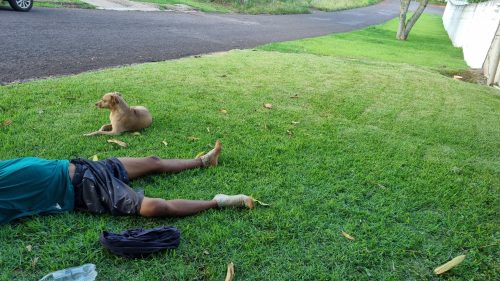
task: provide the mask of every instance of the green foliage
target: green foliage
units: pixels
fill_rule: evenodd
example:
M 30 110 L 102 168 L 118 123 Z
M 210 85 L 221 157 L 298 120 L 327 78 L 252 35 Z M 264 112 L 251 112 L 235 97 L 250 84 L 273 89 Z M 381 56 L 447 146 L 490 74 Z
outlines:
M 429 3 L 435 4 L 439 4 L 446 5 L 447 1 L 445 0 L 430 0 Z M 486 2 L 490 0 L 468 0 L 469 3 L 477 3 Z
M 0 280 L 37 280 L 48 272 L 89 262 L 97 264 L 98 280 L 224 280 L 227 262 L 234 261 L 238 280 L 434 280 L 432 269 L 457 255 L 467 254 L 466 261 L 443 277 L 450 280 L 495 280 L 499 273 L 498 225 L 500 181 L 500 124 L 500 96 L 496 90 L 483 86 L 452 80 L 423 65 L 394 63 L 383 54 L 380 61 L 362 59 L 359 50 L 347 57 L 245 50 L 165 62 L 110 69 L 71 76 L 0 87 L 0 123 L 9 118 L 11 125 L 0 128 L 0 159 L 28 156 L 51 158 L 133 156 L 156 155 L 167 158 L 187 158 L 207 149 L 219 138 L 224 146 L 219 167 L 143 178 L 133 183 L 133 187 L 143 187 L 148 196 L 171 198 L 210 199 L 216 193 L 246 193 L 273 205 L 269 208 L 212 210 L 193 217 L 156 219 L 102 216 L 78 213 L 29 218 L 0 227 Z M 102 230 L 117 231 L 138 227 L 150 228 L 161 225 L 176 225 L 182 232 L 182 243 L 177 251 L 158 254 L 148 259 L 127 260 L 109 254 L 97 242 Z M 119 90 L 131 105 L 145 105 L 152 111 L 155 122 L 138 136 L 128 133 L 117 138 L 130 144 L 126 149 L 108 144 L 105 136 L 86 138 L 81 135 L 96 129 L 108 120 L 108 113 L 93 106 L 101 94 Z M 307 51 L 313 43 L 320 50 L 341 48 L 350 41 L 346 37 L 338 41 L 302 41 L 301 46 Z M 450 67 L 462 67 L 453 59 L 449 59 L 449 42 L 440 39 L 435 46 Z M 414 57 L 437 57 L 433 50 L 425 48 L 418 52 L 412 44 L 402 44 Z M 437 31 L 440 25 L 431 17 L 424 17 L 418 22 Z M 424 29 L 414 29 L 413 38 L 424 38 L 430 35 Z M 385 46 L 365 43 L 354 35 L 361 47 Z M 356 239 L 350 242 L 341 235 L 342 230 Z M 273 110 L 263 108 L 262 103 L 273 103 Z M 200 141 L 188 142 L 190 136 L 200 137 Z

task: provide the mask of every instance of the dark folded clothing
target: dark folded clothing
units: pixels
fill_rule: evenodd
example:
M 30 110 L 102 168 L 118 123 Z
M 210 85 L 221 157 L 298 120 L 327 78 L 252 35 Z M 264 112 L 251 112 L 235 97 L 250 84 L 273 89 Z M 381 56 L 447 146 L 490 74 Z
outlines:
M 136 258 L 145 257 L 153 253 L 168 249 L 176 249 L 180 243 L 180 231 L 174 227 L 160 227 L 152 229 L 140 229 L 142 228 L 127 230 L 120 234 L 116 234 L 105 231 L 104 230 L 99 239 L 104 248 L 117 255 L 128 258 Z
M 91 161 L 83 159 L 74 159 L 70 162 L 76 166 L 72 182 L 75 190 L 75 209 L 95 213 L 109 213 L 113 215 L 139 215 L 142 202 L 144 196 L 143 192 L 135 191 L 129 186 L 129 178 L 125 168 L 118 158 L 110 158 L 99 161 Z

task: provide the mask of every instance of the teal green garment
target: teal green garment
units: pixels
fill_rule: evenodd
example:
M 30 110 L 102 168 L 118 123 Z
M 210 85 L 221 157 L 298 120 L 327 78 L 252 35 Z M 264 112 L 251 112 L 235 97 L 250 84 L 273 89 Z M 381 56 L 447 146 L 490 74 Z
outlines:
M 69 165 L 69 161 L 65 160 L 46 160 L 38 158 L 30 157 L 4 161 L 0 161 L 0 224 L 7 223 L 17 218 L 38 214 L 58 213 L 73 210 L 74 208 L 74 192 L 68 169 Z

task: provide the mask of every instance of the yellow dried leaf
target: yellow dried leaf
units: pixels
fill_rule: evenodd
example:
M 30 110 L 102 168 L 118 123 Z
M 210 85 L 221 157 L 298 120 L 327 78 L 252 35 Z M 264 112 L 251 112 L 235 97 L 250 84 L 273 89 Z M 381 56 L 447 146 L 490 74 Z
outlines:
M 195 160 L 196 159 L 204 155 L 206 153 L 203 151 L 201 152 L 200 152 L 195 156 Z
M 134 132 L 133 135 L 135 136 L 139 136 L 142 134 L 139 132 Z
M 227 114 L 228 113 L 227 110 L 223 109 L 221 109 L 218 111 L 224 114 Z
M 270 103 L 265 103 L 263 106 L 268 109 L 272 109 L 273 107 L 274 106 Z
M 92 156 L 92 161 L 98 161 L 99 159 L 97 154 Z
M 32 245 L 27 245 L 26 248 L 28 252 L 31 252 L 32 250 Z
M 234 266 L 233 262 L 230 262 L 227 267 L 227 272 L 226 276 L 225 281 L 232 281 L 234 278 L 235 273 L 234 272 Z
M 439 275 L 455 267 L 460 264 L 464 260 L 466 256 L 465 255 L 461 255 L 454 258 L 450 261 L 438 267 L 434 270 L 435 274 Z
M 126 147 L 124 148 L 128 147 L 128 143 L 127 145 L 125 142 L 115 139 L 110 139 L 106 141 L 109 143 L 114 143 L 122 147 Z
M 206 250 L 205 250 L 202 252 L 206 255 L 207 255 L 211 254 Z
M 342 235 L 346 238 L 350 240 L 354 240 L 356 239 L 347 233 L 343 231 L 342 230 Z
M 164 140 L 161 142 L 166 146 L 168 146 L 168 143 Z
M 188 140 L 191 141 L 198 141 L 199 139 L 200 138 L 193 136 L 188 137 Z

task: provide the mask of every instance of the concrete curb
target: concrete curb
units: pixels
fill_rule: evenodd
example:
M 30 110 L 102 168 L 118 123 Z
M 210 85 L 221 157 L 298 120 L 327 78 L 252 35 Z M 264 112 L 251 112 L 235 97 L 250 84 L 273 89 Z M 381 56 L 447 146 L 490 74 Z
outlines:
M 125 11 L 160 11 L 158 5 L 147 3 L 140 3 L 127 0 L 81 0 L 94 6 L 98 9 L 108 10 Z

